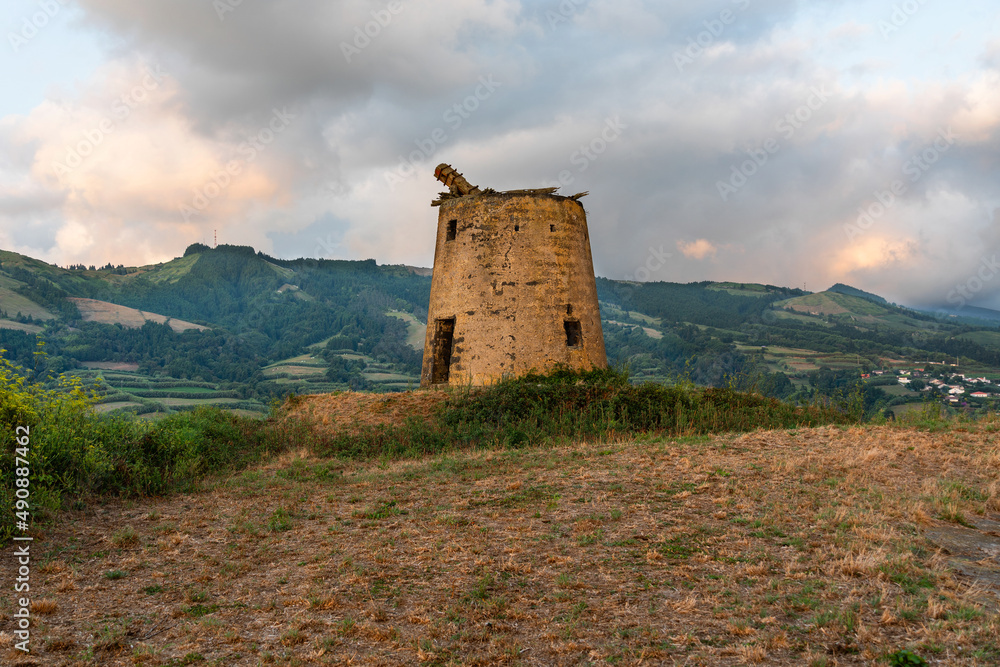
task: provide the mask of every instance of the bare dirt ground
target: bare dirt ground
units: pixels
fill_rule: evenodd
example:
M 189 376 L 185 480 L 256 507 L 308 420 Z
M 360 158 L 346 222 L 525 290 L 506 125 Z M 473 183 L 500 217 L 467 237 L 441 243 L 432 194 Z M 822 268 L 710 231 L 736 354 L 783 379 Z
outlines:
M 693 438 L 656 439 L 464 453 L 393 462 L 361 462 L 311 458 L 302 451 L 220 481 L 205 491 L 153 500 L 89 505 L 37 530 L 32 585 L 36 623 L 30 660 L 10 650 L 10 633 L 1 634 L 0 658 L 8 665 L 494 665 L 672 664 L 681 665 L 868 665 L 901 648 L 912 648 L 934 665 L 995 665 L 1000 663 L 1000 623 L 997 618 L 1000 541 L 1000 449 L 991 426 L 957 427 L 932 433 L 892 427 L 825 428 Z

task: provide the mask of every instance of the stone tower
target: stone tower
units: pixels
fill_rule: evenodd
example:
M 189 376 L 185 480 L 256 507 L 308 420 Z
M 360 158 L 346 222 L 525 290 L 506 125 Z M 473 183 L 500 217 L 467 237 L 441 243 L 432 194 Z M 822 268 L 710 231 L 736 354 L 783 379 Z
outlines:
M 504 377 L 523 375 L 532 370 L 544 373 L 559 364 L 575 369 L 606 368 L 607 364 L 585 211 L 578 199 L 587 193 L 567 197 L 554 194 L 555 188 L 498 192 L 473 186 L 448 165 L 441 164 L 434 174 L 451 189 L 431 204 L 440 208 L 421 382 L 421 386 L 491 384 Z

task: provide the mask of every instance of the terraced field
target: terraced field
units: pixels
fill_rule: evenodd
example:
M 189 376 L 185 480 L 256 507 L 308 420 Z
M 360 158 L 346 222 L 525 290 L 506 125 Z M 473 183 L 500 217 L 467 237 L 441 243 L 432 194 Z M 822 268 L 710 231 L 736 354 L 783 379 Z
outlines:
M 204 406 L 215 406 L 226 409 L 259 415 L 266 413 L 267 407 L 261 401 L 241 399 L 236 392 L 227 390 L 216 384 L 159 376 L 153 377 L 123 368 L 137 366 L 130 364 L 91 362 L 91 366 L 102 366 L 78 370 L 70 374 L 81 378 L 87 386 L 97 386 L 101 401 L 95 408 L 98 412 L 111 413 L 119 411 L 131 412 L 146 418 L 162 416 L 181 410 Z
M 264 368 L 265 376 L 281 385 L 288 387 L 289 391 L 300 394 L 326 393 L 351 388 L 344 382 L 330 382 L 326 374 L 329 364 L 317 354 L 306 354 L 279 361 Z M 361 376 L 369 385 L 371 391 L 403 391 L 412 389 L 419 384 L 419 376 L 402 373 L 390 364 L 384 364 L 365 354 L 348 350 L 342 350 L 335 353 L 348 362 L 362 362 L 364 366 Z M 422 337 L 420 343 L 422 349 L 423 342 Z

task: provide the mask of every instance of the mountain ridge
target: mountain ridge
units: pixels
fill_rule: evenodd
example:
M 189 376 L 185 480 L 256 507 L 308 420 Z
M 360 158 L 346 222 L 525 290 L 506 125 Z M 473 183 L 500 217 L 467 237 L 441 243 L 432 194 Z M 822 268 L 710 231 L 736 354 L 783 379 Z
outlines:
M 403 265 L 380 265 L 374 260 L 278 259 L 247 246 L 192 246 L 170 261 L 137 267 L 64 268 L 0 250 L 0 346 L 22 365 L 32 366 L 36 339 L 45 341 L 49 370 L 68 370 L 125 363 L 143 377 L 216 383 L 220 391 L 238 391 L 261 400 L 284 392 L 311 393 L 347 389 L 396 391 L 418 383 L 431 271 Z M 770 395 L 803 401 L 818 391 L 830 391 L 869 370 L 909 359 L 939 361 L 960 358 L 987 369 L 1000 366 L 1000 338 L 991 334 L 997 327 L 976 327 L 891 304 L 878 296 L 840 284 L 825 292 L 812 293 L 796 288 L 738 282 L 640 283 L 596 279 L 609 361 L 630 367 L 636 380 L 669 381 L 685 376 L 701 385 L 723 386 L 737 377 L 751 378 Z M 81 298 L 105 303 L 105 322 L 88 321 Z M 820 382 L 815 374 L 829 370 L 836 379 Z

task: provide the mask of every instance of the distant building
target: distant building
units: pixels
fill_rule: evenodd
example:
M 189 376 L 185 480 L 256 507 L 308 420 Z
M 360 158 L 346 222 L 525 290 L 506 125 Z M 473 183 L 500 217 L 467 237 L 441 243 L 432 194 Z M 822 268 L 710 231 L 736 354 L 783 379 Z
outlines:
M 969 395 L 974 398 L 989 398 L 990 394 L 986 392 L 978 391 L 970 393 L 972 394 Z

